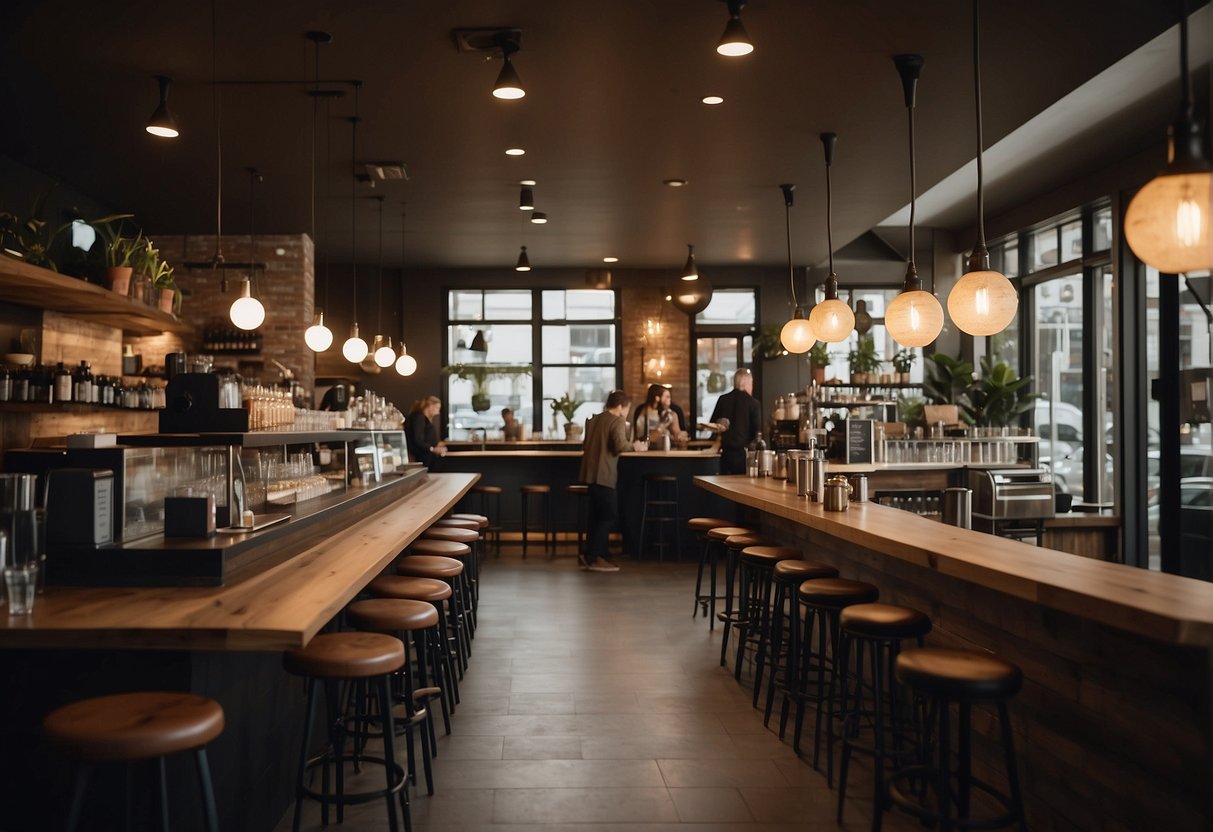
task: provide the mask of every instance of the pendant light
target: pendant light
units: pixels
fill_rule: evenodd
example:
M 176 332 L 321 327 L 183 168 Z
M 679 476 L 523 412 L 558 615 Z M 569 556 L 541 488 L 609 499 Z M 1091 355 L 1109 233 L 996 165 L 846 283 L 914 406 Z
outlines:
M 699 276 L 693 250 L 693 245 L 688 244 L 688 255 L 681 274 L 680 279 L 684 281 L 695 281 L 699 279 Z
M 241 295 L 230 305 L 229 318 L 235 326 L 243 330 L 255 330 L 265 321 L 265 309 L 261 302 L 252 295 L 252 284 L 256 268 L 255 203 L 255 185 L 263 180 L 262 175 L 254 168 L 248 168 L 250 183 L 250 244 L 249 273 L 242 282 Z
M 1205 151 L 1205 138 L 1202 126 L 1194 117 L 1188 61 L 1188 5 L 1185 1 L 1181 10 L 1180 33 L 1181 103 L 1180 113 L 1168 132 L 1168 162 L 1165 168 L 1133 197 L 1126 212 L 1124 232 L 1127 243 L 1139 259 L 1166 274 L 1176 274 L 1213 269 L 1213 242 L 1209 226 L 1211 165 Z
M 533 211 L 535 207 L 535 201 L 532 187 L 522 186 L 520 190 L 519 205 L 519 209 L 525 211 Z
M 688 256 L 680 275 L 680 280 L 676 282 L 669 296 L 674 306 L 688 315 L 695 315 L 707 308 L 711 300 L 713 291 L 709 281 L 698 272 L 693 251 L 693 245 L 688 244 Z
M 527 272 L 531 271 L 531 265 L 527 253 L 527 246 L 521 246 L 519 256 L 513 269 L 518 272 Z
M 319 84 L 319 66 L 320 44 L 332 42 L 331 35 L 325 32 L 313 31 L 306 35 L 315 45 L 313 100 L 311 195 L 311 234 L 315 251 L 317 242 L 316 201 L 317 123 L 320 97 Z M 333 344 L 333 333 L 324 323 L 324 307 L 314 309 L 313 323 L 305 330 L 304 337 L 306 346 L 314 352 L 324 352 Z M 329 162 L 326 172 L 331 166 L 331 131 L 327 135 L 326 150 Z M 327 304 L 329 285 L 327 268 L 328 256 L 326 251 L 325 262 L 325 299 Z M 313 256 L 313 290 L 315 287 L 315 260 Z M 327 117 L 328 107 L 326 99 L 326 127 L 330 121 Z M 326 195 L 329 191 L 328 184 L 329 180 L 326 175 Z
M 866 300 L 860 299 L 855 302 L 855 331 L 861 335 L 867 334 L 871 329 L 873 322 L 872 315 L 867 311 Z
M 383 205 L 385 197 L 376 196 L 379 206 L 378 270 L 378 290 L 379 294 L 378 305 L 378 331 L 382 334 L 383 287 Z M 390 335 L 386 338 L 381 334 L 377 334 L 375 338 L 375 347 L 372 351 L 374 363 L 383 369 L 393 365 L 396 359 L 396 352 L 392 349 Z
M 492 94 L 496 98 L 506 100 L 514 100 L 523 98 L 526 94 L 519 77 L 512 64 L 511 56 L 520 50 L 520 33 L 515 31 L 499 32 L 496 39 L 497 45 L 501 47 L 503 55 L 503 65 L 494 86 Z
M 854 315 L 849 306 L 838 298 L 838 280 L 834 270 L 832 236 L 832 187 L 831 172 L 833 155 L 837 137 L 836 133 L 820 133 L 825 158 L 827 193 L 827 235 L 829 250 L 829 275 L 825 283 L 825 299 L 812 308 L 809 320 L 817 339 L 830 343 L 846 341 L 854 327 Z
M 816 337 L 810 323 L 804 316 L 804 311 L 797 299 L 790 238 L 790 212 L 794 199 L 795 184 L 780 184 L 780 188 L 783 195 L 785 207 L 785 234 L 787 246 L 787 258 L 789 274 L 789 281 L 794 309 L 793 316 L 781 329 L 780 339 L 784 349 L 793 354 L 801 354 L 807 352 L 816 343 Z
M 408 354 L 404 336 L 403 308 L 402 308 L 400 353 L 395 363 L 395 368 L 399 375 L 407 377 L 412 375 L 417 369 L 417 362 L 415 358 Z M 405 245 L 406 207 L 402 202 L 401 231 L 401 286 L 403 286 L 405 257 Z
M 984 217 L 984 180 L 982 114 L 981 98 L 979 0 L 973 0 L 973 52 L 977 139 L 977 165 L 978 239 L 967 265 L 967 270 L 948 295 L 948 311 L 953 321 L 961 331 L 974 336 L 988 336 L 1003 331 L 1015 317 L 1019 301 L 1018 293 L 1013 284 L 1002 274 L 990 268 L 990 260 L 985 240 Z
M 356 153 L 356 136 L 359 119 L 357 115 L 350 118 L 351 128 L 351 259 L 353 275 L 353 322 L 351 326 L 349 338 L 343 343 L 342 352 L 346 360 L 357 365 L 367 357 L 369 350 L 367 343 L 360 337 L 357 319 L 358 309 L 357 298 L 358 279 L 357 272 L 356 221 L 356 198 L 357 176 Z M 357 86 L 355 96 L 357 101 Z M 357 112 L 357 103 L 354 110 Z
M 175 119 L 168 107 L 167 101 L 172 81 L 171 77 L 163 75 L 155 76 L 159 86 L 159 104 L 149 119 L 145 127 L 146 132 L 154 136 L 165 138 L 177 138 L 180 133 Z
M 226 294 L 228 290 L 225 261 L 222 251 L 222 118 L 220 91 L 217 81 L 217 0 L 212 0 L 212 103 L 215 123 L 216 157 L 216 218 L 215 253 L 212 259 L 212 269 L 220 272 L 220 294 Z
M 716 48 L 717 53 L 727 57 L 738 57 L 748 55 L 754 51 L 754 46 L 740 18 L 741 11 L 746 4 L 745 0 L 726 0 L 728 6 L 730 18 Z
M 924 61 L 922 56 L 914 54 L 894 55 L 894 62 L 901 77 L 908 120 L 910 171 L 910 192 L 909 247 L 906 273 L 902 290 L 889 305 L 885 314 L 885 326 L 891 338 L 904 347 L 922 347 L 934 341 L 942 330 L 944 316 L 941 304 L 933 294 L 924 290 L 915 263 L 916 169 L 915 138 L 915 124 L 916 88 Z

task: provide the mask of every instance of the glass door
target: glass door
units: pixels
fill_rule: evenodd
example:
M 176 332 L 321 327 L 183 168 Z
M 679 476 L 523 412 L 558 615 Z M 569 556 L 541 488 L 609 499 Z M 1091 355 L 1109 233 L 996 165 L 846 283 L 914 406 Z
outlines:
M 694 412 L 690 417 L 694 422 L 705 421 L 710 417 L 719 397 L 733 388 L 733 372 L 742 367 L 747 366 L 753 345 L 751 334 L 739 335 L 714 335 L 695 338 L 695 391 Z M 754 392 L 757 397 L 760 393 L 756 388 Z

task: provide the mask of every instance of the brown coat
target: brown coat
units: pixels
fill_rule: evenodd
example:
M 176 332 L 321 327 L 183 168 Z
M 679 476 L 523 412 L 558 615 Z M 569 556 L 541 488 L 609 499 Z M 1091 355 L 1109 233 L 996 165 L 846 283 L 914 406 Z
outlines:
M 626 420 L 618 415 L 605 411 L 593 417 L 587 422 L 579 477 L 581 482 L 615 488 L 617 480 L 617 468 L 618 456 L 625 451 L 631 450 L 631 445 L 627 437 Z

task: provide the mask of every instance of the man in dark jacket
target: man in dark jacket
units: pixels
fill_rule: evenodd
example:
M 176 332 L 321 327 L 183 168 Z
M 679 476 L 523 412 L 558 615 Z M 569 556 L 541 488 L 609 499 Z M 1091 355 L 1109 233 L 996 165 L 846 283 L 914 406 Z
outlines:
M 579 558 L 583 566 L 590 571 L 603 572 L 615 572 L 620 568 L 609 561 L 608 541 L 610 532 L 617 519 L 617 505 L 616 490 L 618 457 L 622 452 L 633 449 L 627 435 L 627 423 L 625 414 L 631 401 L 624 391 L 616 390 L 609 394 L 603 412 L 589 420 L 586 426 L 579 480 L 589 486 L 588 526 L 585 553 Z
M 753 379 L 750 369 L 740 368 L 734 374 L 734 389 L 718 398 L 710 420 L 717 424 L 727 419 L 728 427 L 721 435 L 721 457 L 720 470 L 722 474 L 745 474 L 745 449 L 756 437 L 761 427 L 761 415 L 759 403 L 752 395 Z

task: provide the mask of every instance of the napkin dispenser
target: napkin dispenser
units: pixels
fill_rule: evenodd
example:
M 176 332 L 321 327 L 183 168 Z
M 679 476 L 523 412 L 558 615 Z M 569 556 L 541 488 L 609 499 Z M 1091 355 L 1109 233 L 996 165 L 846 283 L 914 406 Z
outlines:
M 48 545 L 101 547 L 111 544 L 113 540 L 115 501 L 115 479 L 113 469 L 61 468 L 49 472 L 46 532 Z

